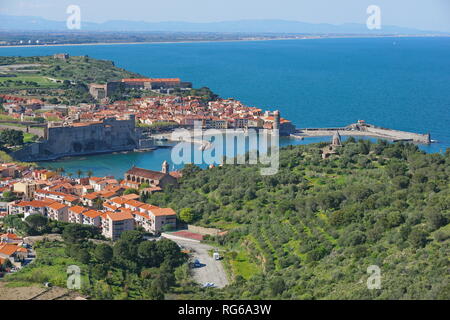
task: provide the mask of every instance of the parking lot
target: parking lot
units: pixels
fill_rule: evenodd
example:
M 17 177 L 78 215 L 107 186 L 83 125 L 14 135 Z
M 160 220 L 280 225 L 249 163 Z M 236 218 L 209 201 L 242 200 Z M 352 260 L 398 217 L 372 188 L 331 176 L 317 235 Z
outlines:
M 200 262 L 201 266 L 192 269 L 193 278 L 200 284 L 204 285 L 206 283 L 214 283 L 215 287 L 221 288 L 226 286 L 228 283 L 227 275 L 220 260 L 215 260 L 208 251 L 215 249 L 212 246 L 195 241 L 182 239 L 163 234 L 163 237 L 169 238 L 184 248 L 191 251 L 192 261 L 196 259 Z

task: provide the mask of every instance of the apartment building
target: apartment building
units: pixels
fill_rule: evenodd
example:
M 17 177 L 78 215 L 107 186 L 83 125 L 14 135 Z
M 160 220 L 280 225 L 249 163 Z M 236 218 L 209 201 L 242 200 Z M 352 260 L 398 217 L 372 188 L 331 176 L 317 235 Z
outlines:
M 47 206 L 47 215 L 49 219 L 65 222 L 69 222 L 68 215 L 68 211 L 69 207 L 64 204 L 57 202 L 53 202 Z
M 102 234 L 106 237 L 113 240 L 117 240 L 123 232 L 135 229 L 134 228 L 134 218 L 132 214 L 128 212 L 120 211 L 122 212 L 109 212 L 102 214 Z
M 94 226 L 99 227 L 102 225 L 101 220 L 101 218 L 102 212 L 101 212 L 94 210 L 89 210 L 82 213 L 81 214 L 83 218 L 82 219 L 82 224 Z
M 75 223 L 82 224 L 83 220 L 83 212 L 88 211 L 88 209 L 84 207 L 80 206 L 73 206 L 68 209 L 68 218 L 70 223 Z

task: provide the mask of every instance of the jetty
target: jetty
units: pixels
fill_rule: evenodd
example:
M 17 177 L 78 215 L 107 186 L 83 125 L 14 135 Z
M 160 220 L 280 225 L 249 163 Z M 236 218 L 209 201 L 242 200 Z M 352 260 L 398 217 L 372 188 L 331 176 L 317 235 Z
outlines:
M 297 138 L 328 136 L 332 136 L 337 132 L 342 136 L 350 136 L 371 137 L 390 140 L 395 142 L 400 141 L 405 141 L 423 144 L 429 144 L 433 142 L 429 133 L 424 134 L 402 131 L 391 129 L 381 127 L 366 123 L 364 120 L 358 120 L 358 122 L 344 127 L 332 128 L 297 128 L 291 136 Z

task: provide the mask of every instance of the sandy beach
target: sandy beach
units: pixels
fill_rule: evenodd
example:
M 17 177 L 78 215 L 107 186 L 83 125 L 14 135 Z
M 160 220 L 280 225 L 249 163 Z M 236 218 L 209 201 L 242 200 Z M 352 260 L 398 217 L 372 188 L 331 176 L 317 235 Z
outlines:
M 291 40 L 302 40 L 325 39 L 354 38 L 391 38 L 414 37 L 450 37 L 450 35 L 438 35 L 434 34 L 416 35 L 397 35 L 332 35 L 322 36 L 318 35 L 314 36 L 306 36 L 270 38 L 254 39 L 255 38 L 227 40 L 200 40 L 160 41 L 138 42 L 107 42 L 85 43 L 49 44 L 29 45 L 31 44 L 21 45 L 0 45 L 0 48 L 36 47 L 54 47 L 77 46 L 124 45 L 132 45 L 155 44 L 165 44 L 188 43 L 203 43 L 226 42 L 245 42 L 268 41 Z

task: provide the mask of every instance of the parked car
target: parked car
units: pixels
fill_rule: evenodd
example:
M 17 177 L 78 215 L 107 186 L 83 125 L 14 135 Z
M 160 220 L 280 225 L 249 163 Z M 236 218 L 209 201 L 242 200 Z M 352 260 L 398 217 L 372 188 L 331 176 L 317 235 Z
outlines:
M 204 288 L 209 287 L 215 287 L 215 284 L 211 282 L 207 282 L 203 284 L 203 286 Z

